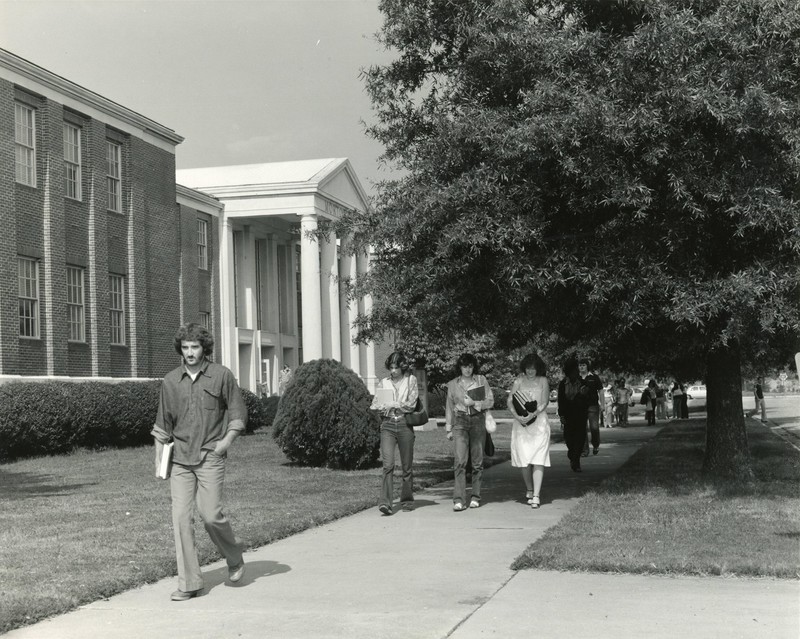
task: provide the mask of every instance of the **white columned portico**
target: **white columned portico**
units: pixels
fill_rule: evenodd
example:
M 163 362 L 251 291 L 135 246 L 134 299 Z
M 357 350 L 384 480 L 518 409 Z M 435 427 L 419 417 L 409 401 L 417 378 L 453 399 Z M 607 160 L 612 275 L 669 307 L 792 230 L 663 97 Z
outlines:
M 320 283 L 322 295 L 321 302 L 322 314 L 321 318 L 322 340 L 322 349 L 323 357 L 330 358 L 341 361 L 341 348 L 339 306 L 338 273 L 338 266 L 336 240 L 335 234 L 331 231 L 326 239 L 322 239 L 321 250 Z
M 337 284 L 339 297 L 340 332 L 341 354 L 341 362 L 345 367 L 353 368 L 351 352 L 352 342 L 352 324 L 349 312 L 349 299 L 344 280 L 350 277 L 353 259 L 349 252 L 348 247 L 349 241 L 345 238 L 341 238 L 340 242 L 339 259 L 339 280 Z
M 312 214 L 304 214 L 301 219 L 301 273 L 303 325 L 302 329 L 303 347 L 303 358 L 305 362 L 320 358 L 323 354 L 322 345 L 322 333 L 320 323 L 316 319 L 322 317 L 321 300 L 319 244 L 315 234 L 317 227 L 317 216 Z

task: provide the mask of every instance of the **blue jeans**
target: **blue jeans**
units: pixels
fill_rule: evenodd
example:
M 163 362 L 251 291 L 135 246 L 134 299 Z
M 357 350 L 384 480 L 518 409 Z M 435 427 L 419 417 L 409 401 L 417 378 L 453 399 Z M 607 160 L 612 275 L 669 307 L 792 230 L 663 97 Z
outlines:
M 486 432 L 485 427 L 485 411 L 472 416 L 461 413 L 457 414 L 453 430 L 454 440 L 454 475 L 455 479 L 453 497 L 454 503 L 466 504 L 466 469 L 468 458 L 471 458 L 472 474 L 472 498 L 480 502 L 481 483 Z
M 395 466 L 395 445 L 399 449 L 402 472 L 402 483 L 400 499 L 401 503 L 409 503 L 413 501 L 413 451 L 415 436 L 413 428 L 408 426 L 404 418 L 398 422 L 386 418 L 381 425 L 381 437 L 380 441 L 383 470 L 383 478 L 379 505 L 386 505 L 390 507 L 393 505 L 393 478 Z

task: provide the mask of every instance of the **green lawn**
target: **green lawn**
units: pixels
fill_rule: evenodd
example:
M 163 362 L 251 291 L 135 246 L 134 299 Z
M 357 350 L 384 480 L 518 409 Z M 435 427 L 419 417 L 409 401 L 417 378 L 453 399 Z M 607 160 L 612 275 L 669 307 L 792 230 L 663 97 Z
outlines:
M 0 633 L 176 573 L 168 483 L 154 479 L 152 447 L 96 452 L 80 450 L 70 455 L 36 458 L 0 465 Z M 306 529 L 377 505 L 381 469 L 348 472 L 290 466 L 268 431 L 240 438 L 232 448 L 226 479 L 226 510 L 236 531 L 248 548 L 258 547 Z M 417 433 L 415 449 L 415 485 L 420 488 L 452 478 L 452 445 L 441 430 Z M 197 541 L 202 564 L 220 558 L 198 521 Z M 498 453 L 492 462 L 508 460 L 509 433 L 497 435 Z
M 704 440 L 704 421 L 696 420 L 666 427 L 598 488 L 585 496 L 566 517 L 526 550 L 512 566 L 517 569 L 530 568 L 664 574 L 762 576 L 785 578 L 800 577 L 800 453 L 753 420 L 748 420 L 748 436 L 755 475 L 753 483 L 707 482 L 701 475 Z

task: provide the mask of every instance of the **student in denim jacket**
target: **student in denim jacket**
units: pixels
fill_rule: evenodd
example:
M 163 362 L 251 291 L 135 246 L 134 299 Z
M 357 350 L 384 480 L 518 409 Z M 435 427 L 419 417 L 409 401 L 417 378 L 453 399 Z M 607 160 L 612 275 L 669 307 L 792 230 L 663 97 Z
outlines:
M 447 384 L 446 416 L 446 430 L 447 438 L 454 441 L 454 472 L 455 480 L 453 498 L 453 510 L 458 512 L 466 509 L 466 466 L 469 458 L 472 466 L 472 489 L 469 508 L 479 508 L 481 500 L 481 485 L 485 439 L 486 441 L 485 414 L 494 404 L 493 393 L 485 377 L 479 373 L 478 361 L 473 354 L 465 353 L 458 358 L 456 365 L 457 376 Z M 483 388 L 483 399 L 477 400 L 471 398 L 468 391 Z

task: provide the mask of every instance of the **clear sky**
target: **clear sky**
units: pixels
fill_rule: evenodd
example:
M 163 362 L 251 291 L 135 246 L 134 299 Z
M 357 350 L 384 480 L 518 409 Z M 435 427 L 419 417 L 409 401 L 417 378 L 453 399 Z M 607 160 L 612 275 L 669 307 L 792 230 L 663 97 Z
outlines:
M 383 20 L 374 0 L 0 0 L 0 47 L 172 129 L 186 139 L 177 148 L 177 169 L 330 157 L 348 157 L 366 190 L 372 192 L 371 181 L 391 176 L 377 167 L 381 146 L 365 136 L 361 120 L 371 121 L 371 106 L 359 74 L 362 68 L 391 59 L 373 38 Z

